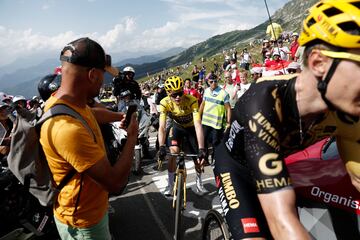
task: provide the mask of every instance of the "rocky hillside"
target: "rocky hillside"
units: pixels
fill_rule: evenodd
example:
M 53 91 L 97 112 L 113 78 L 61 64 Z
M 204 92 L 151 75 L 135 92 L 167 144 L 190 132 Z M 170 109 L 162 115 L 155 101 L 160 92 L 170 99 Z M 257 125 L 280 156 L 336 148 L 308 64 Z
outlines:
M 173 67 L 190 61 L 194 62 L 203 57 L 209 58 L 225 49 L 232 48 L 244 44 L 246 44 L 255 39 L 262 39 L 266 37 L 265 32 L 269 22 L 269 20 L 251 29 L 247 30 L 238 30 L 215 36 L 203 42 L 197 44 L 191 47 L 177 55 L 155 62 L 135 66 L 137 73 L 137 77 L 141 77 L 145 76 L 147 72 L 151 73 L 155 73 L 165 68 Z M 286 4 L 280 9 L 275 12 L 272 17 L 272 21 L 281 24 L 285 32 L 286 31 L 300 31 L 302 22 L 306 15 L 308 9 L 319 0 L 292 0 Z

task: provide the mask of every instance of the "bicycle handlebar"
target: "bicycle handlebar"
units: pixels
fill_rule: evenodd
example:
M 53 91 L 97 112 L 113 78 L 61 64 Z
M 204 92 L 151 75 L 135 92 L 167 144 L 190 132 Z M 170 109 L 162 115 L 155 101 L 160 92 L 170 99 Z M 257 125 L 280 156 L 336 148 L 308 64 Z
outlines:
M 179 153 L 167 153 L 167 155 L 171 156 L 175 156 L 175 157 L 179 156 L 190 157 L 198 157 L 198 155 L 196 154 L 188 154 L 181 152 Z

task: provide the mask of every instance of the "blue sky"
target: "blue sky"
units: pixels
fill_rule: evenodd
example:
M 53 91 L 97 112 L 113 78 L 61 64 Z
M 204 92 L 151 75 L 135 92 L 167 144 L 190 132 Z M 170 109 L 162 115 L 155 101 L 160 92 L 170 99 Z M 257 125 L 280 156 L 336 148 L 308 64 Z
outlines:
M 123 51 L 138 52 L 161 52 L 174 47 L 188 47 L 205 40 L 215 35 L 238 29 L 249 29 L 266 20 L 267 15 L 263 0 L 130 0 L 0 0 L 0 55 L 0 66 L 11 63 L 21 56 L 29 56 L 33 54 L 60 51 L 65 44 L 80 37 L 87 36 L 101 43 L 108 53 L 118 53 Z M 290 0 L 267 0 L 271 14 Z

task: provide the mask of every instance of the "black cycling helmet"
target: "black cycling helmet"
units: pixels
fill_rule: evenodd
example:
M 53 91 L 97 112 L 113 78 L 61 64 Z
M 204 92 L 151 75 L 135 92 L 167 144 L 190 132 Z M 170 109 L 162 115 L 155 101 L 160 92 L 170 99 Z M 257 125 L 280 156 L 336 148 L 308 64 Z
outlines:
M 38 86 L 38 91 L 39 93 L 41 98 L 45 101 L 50 97 L 53 92 L 54 92 L 60 87 L 61 83 L 61 75 L 55 74 L 48 74 L 39 81 Z

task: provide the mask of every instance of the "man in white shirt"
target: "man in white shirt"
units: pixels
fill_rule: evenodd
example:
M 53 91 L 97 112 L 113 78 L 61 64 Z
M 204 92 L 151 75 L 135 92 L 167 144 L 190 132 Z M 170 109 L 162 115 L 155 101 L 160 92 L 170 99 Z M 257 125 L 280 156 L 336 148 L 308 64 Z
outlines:
M 233 81 L 230 73 L 229 72 L 225 72 L 224 75 L 224 80 L 225 84 L 224 84 L 223 88 L 229 95 L 229 101 L 231 109 L 233 109 L 237 100 L 238 100 L 238 92 L 240 89 L 240 85 L 236 85 Z

